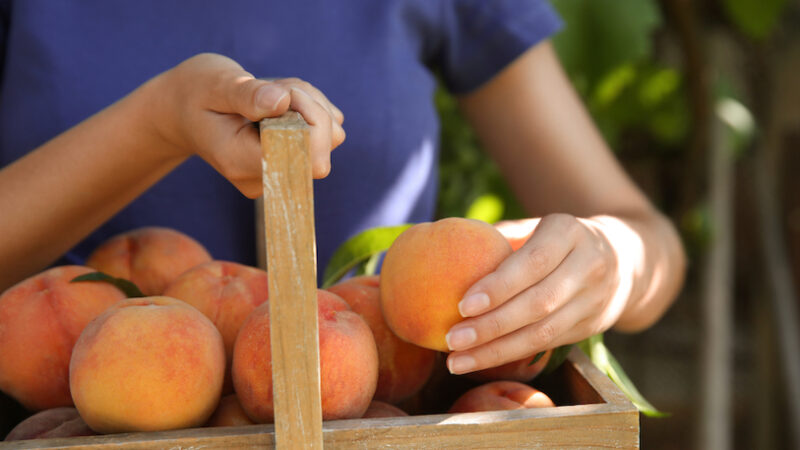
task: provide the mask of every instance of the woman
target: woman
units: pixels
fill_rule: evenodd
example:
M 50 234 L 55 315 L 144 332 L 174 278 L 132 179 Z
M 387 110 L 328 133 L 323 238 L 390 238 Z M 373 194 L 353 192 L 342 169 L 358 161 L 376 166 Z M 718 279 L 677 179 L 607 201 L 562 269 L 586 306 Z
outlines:
M 0 232 L 0 290 L 54 263 L 81 263 L 90 250 L 113 234 L 147 224 L 179 228 L 207 246 L 214 257 L 253 264 L 252 201 L 261 191 L 258 137 L 250 122 L 295 108 L 312 124 L 312 150 L 319 260 L 324 265 L 334 248 L 355 232 L 373 226 L 431 220 L 435 198 L 438 125 L 432 98 L 437 74 L 458 97 L 465 114 L 532 219 L 514 224 L 534 233 L 523 247 L 470 289 L 459 307 L 465 319 L 448 334 L 450 371 L 461 373 L 499 365 L 609 329 L 636 331 L 652 325 L 672 302 L 683 280 L 684 256 L 675 229 L 651 206 L 618 165 L 571 88 L 547 39 L 561 24 L 546 1 L 468 0 L 323 1 L 147 2 L 0 0 L 1 81 L 0 90 Z M 342 110 L 347 114 L 348 141 L 331 154 L 344 138 Z M 253 78 L 299 76 L 270 82 Z

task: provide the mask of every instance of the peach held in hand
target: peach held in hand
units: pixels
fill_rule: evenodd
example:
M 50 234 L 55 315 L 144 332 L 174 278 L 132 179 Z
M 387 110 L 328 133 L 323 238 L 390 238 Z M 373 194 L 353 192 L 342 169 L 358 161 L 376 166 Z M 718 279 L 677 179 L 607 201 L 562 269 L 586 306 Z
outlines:
M 0 297 L 0 389 L 13 397 L 29 410 L 39 410 L 73 405 L 69 389 L 68 372 L 70 356 L 76 341 L 86 325 L 110 306 L 125 298 L 123 293 L 111 285 L 103 283 L 85 282 L 69 283 L 73 278 L 94 271 L 83 266 L 63 266 L 49 269 L 23 281 L 5 291 Z
M 403 232 L 388 250 L 382 268 L 380 282 L 382 310 L 388 326 L 402 339 L 420 346 L 445 352 L 449 350 L 444 336 L 453 325 L 462 320 L 457 306 L 466 292 L 474 283 L 493 271 L 512 251 L 508 242 L 495 228 L 485 222 L 461 218 L 449 218 L 430 223 L 417 224 Z
M 136 284 L 145 295 L 161 295 L 168 284 L 188 269 L 211 260 L 209 253 L 202 245 L 190 237 L 173 229 L 158 227 L 145 227 L 117 235 L 99 246 L 88 258 L 87 265 L 112 276 L 129 280 Z
M 375 393 L 378 374 L 378 357 L 375 342 L 370 329 L 361 316 L 352 311 L 342 299 L 328 291 L 318 290 L 318 312 L 320 375 L 322 414 L 325 420 L 362 417 Z M 234 347 L 232 374 L 234 387 L 242 407 L 252 420 L 259 423 L 268 423 L 274 421 L 269 311 L 269 300 L 253 311 L 241 328 Z
M 225 367 L 224 347 L 220 333 L 202 313 L 182 301 L 166 297 L 147 297 L 124 300 L 114 305 L 88 325 L 77 341 L 70 364 L 70 386 L 75 405 L 87 424 L 94 430 L 101 433 L 165 430 L 201 426 L 210 416 L 219 402 Z

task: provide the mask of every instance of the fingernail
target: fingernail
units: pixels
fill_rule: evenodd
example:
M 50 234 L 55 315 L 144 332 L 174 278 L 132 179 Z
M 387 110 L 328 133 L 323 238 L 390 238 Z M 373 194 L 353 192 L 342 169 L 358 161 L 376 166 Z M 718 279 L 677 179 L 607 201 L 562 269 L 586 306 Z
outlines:
M 272 111 L 276 110 L 280 103 L 289 93 L 288 91 L 278 86 L 272 84 L 268 84 L 259 88 L 256 93 L 255 100 L 257 109 Z
M 448 346 L 450 350 L 462 349 L 468 346 L 477 340 L 477 335 L 475 329 L 468 327 L 458 328 L 447 333 L 446 340 Z
M 480 314 L 488 308 L 491 303 L 487 294 L 480 292 L 468 296 L 458 303 L 458 307 L 460 314 L 464 317 L 471 317 Z
M 459 374 L 468 372 L 472 370 L 476 366 L 476 362 L 474 358 L 470 356 L 463 355 L 451 358 L 448 361 L 448 367 L 449 371 L 453 374 Z

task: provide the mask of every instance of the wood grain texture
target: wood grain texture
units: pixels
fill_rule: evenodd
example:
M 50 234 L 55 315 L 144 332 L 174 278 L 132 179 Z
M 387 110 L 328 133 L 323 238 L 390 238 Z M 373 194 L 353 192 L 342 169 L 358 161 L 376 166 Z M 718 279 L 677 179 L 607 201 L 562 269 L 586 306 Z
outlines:
M 319 368 L 316 269 L 313 190 L 308 142 L 310 128 L 297 112 L 289 112 L 280 117 L 262 120 L 260 124 L 261 143 L 263 152 L 264 224 L 269 274 L 269 301 L 276 446 L 282 449 L 303 449 L 322 448 L 322 421 Z
M 328 421 L 323 424 L 324 448 L 459 449 L 535 448 L 639 448 L 639 415 L 636 409 L 613 383 L 593 365 L 583 353 L 576 349 L 570 354 L 564 368 L 565 385 L 572 399 L 588 401 L 590 403 L 539 409 L 453 414 L 425 415 L 377 419 L 363 419 Z M 167 448 L 183 449 L 198 448 L 236 449 L 241 448 L 275 448 L 274 427 L 270 425 L 255 425 L 243 427 L 210 428 L 151 433 L 133 433 L 116 435 L 25 441 L 0 444 L 0 448 L 30 449 L 35 448 L 78 448 L 95 449 L 122 448 L 138 449 Z

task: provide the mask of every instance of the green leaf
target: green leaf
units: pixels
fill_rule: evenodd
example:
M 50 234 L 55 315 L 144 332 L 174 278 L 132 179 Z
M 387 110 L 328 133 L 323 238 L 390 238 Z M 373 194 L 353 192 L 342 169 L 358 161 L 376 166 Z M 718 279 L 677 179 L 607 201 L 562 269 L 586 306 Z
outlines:
M 536 363 L 545 355 L 546 351 L 542 351 L 535 355 L 535 356 L 533 359 L 529 364 L 529 366 L 533 365 Z
M 542 373 L 551 373 L 557 369 L 566 359 L 574 344 L 570 344 L 562 346 L 553 349 L 553 350 L 546 366 Z
M 649 417 L 668 417 L 669 413 L 661 412 L 644 398 L 624 371 L 619 363 L 603 343 L 603 334 L 598 334 L 580 342 L 579 347 L 587 354 L 594 364 L 614 382 L 637 408 L 640 412 Z
M 396 226 L 378 227 L 366 230 L 350 238 L 335 251 L 324 271 L 322 289 L 329 287 L 340 279 L 348 272 L 360 264 L 366 262 L 375 256 L 387 250 L 398 236 L 413 225 L 410 224 Z M 372 263 L 377 266 L 377 259 Z
M 772 33 L 785 6 L 787 0 L 725 0 L 722 2 L 726 14 L 739 30 L 749 37 L 755 40 L 764 40 Z
M 652 53 L 652 34 L 661 23 L 660 10 L 655 0 L 621 0 L 607 1 L 585 0 L 551 0 L 552 4 L 559 12 L 565 22 L 565 28 L 553 38 L 554 45 L 566 70 L 575 83 L 578 90 L 584 94 L 588 92 L 613 69 L 626 62 L 637 61 L 650 57 Z
M 113 285 L 119 289 L 129 298 L 146 297 L 146 295 L 141 292 L 137 285 L 129 280 L 121 278 L 116 278 L 102 272 L 94 272 L 78 276 L 72 279 L 71 282 L 105 282 Z
M 504 202 L 499 196 L 492 194 L 483 194 L 476 199 L 468 208 L 465 217 L 480 220 L 490 224 L 497 222 L 503 217 L 504 209 Z

